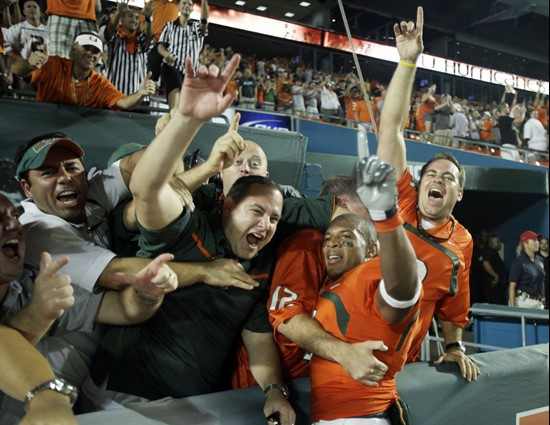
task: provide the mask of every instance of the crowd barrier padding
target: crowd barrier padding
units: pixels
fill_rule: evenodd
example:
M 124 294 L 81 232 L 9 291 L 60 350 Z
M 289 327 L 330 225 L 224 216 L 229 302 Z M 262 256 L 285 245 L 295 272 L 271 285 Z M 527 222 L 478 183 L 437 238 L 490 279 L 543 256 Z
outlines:
M 457 365 L 447 363 L 436 367 L 426 363 L 418 363 L 407 365 L 397 378 L 399 394 L 410 405 L 412 425 L 516 425 L 516 414 L 548 406 L 549 388 L 548 344 L 477 354 L 470 356 L 481 369 L 481 374 L 476 382 L 468 383 L 460 376 Z M 167 401 L 130 409 L 126 408 L 80 415 L 77 419 L 81 425 L 141 425 L 150 424 L 193 425 L 265 425 L 263 414 L 264 394 L 258 387 L 224 392 Z M 291 400 L 298 414 L 296 425 L 310 425 L 309 395 L 310 391 L 308 377 L 291 382 Z

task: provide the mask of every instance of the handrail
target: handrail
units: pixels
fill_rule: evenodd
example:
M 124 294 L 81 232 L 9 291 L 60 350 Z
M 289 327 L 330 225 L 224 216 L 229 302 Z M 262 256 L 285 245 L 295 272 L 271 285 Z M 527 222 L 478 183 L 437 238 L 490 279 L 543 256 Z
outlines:
M 533 310 L 533 312 L 525 312 L 503 311 L 485 308 L 475 307 L 471 307 L 470 312 L 477 314 L 485 314 L 506 317 L 515 317 L 517 318 L 524 317 L 528 319 L 542 319 L 549 320 L 550 316 L 548 310 Z

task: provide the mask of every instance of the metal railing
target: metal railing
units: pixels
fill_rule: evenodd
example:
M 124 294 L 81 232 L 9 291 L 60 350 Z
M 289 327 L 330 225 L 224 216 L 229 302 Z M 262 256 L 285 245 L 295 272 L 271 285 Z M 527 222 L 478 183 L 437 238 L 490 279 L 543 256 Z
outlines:
M 479 307 L 471 307 L 470 311 L 473 315 L 482 314 L 497 317 L 515 318 L 520 319 L 522 347 L 527 346 L 526 328 L 527 324 L 526 319 L 543 320 L 549 321 L 549 310 L 517 311 L 495 310 L 494 309 Z M 431 361 L 431 348 L 430 343 L 433 342 L 437 343 L 438 351 L 438 356 L 444 351 L 440 343 L 445 343 L 444 338 L 439 337 L 437 323 L 434 317 L 432 324 L 434 330 L 435 336 L 427 334 L 421 347 L 420 358 L 421 361 Z M 509 347 L 496 346 L 472 342 L 463 341 L 464 346 L 476 349 L 497 350 L 509 349 Z

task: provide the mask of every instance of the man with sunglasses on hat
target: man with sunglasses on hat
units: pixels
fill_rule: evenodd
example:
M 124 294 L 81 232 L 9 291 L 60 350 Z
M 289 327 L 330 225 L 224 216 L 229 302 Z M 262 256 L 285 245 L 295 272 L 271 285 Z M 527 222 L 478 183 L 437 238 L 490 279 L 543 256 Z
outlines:
M 137 91 L 129 95 L 124 94 L 115 88 L 109 80 L 94 70 L 103 53 L 103 43 L 95 33 L 88 32 L 79 34 L 75 39 L 72 49 L 73 59 L 67 59 L 57 56 L 48 56 L 47 52 L 33 51 L 27 60 L 21 58 L 13 64 L 13 73 L 21 77 L 30 77 L 31 84 L 38 84 L 37 101 L 65 104 L 85 107 L 119 109 L 132 109 L 139 105 L 145 97 L 155 93 L 156 87 L 147 75 L 142 81 Z
M 403 133 L 410 95 L 415 76 L 416 62 L 423 50 L 422 32 L 423 26 L 423 12 L 419 7 L 416 24 L 403 22 L 394 26 L 397 48 L 400 56 L 400 60 L 388 89 L 380 123 L 380 135 L 377 154 L 380 159 L 393 165 L 400 179 L 398 183 L 400 212 L 405 222 L 405 228 L 418 258 L 425 266 L 424 271 L 418 270 L 423 283 L 424 295 L 421 302 L 420 313 L 421 328 L 411 346 L 408 361 L 416 361 L 423 340 L 428 331 L 434 316 L 439 317 L 446 346 L 445 352 L 435 363 L 456 362 L 459 366 L 463 377 L 469 382 L 477 378 L 480 369 L 465 355 L 462 341 L 462 328 L 468 323 L 469 301 L 469 271 L 473 247 L 471 234 L 451 215 L 455 206 L 463 197 L 465 178 L 464 169 L 454 157 L 446 152 L 438 154 L 422 167 L 418 189 L 414 184 L 406 163 L 406 149 Z

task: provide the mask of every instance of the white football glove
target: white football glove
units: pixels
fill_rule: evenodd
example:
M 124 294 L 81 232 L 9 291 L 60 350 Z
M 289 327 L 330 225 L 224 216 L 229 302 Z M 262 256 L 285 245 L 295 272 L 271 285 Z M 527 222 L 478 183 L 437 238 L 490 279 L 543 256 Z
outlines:
M 393 166 L 382 161 L 376 156 L 365 157 L 359 161 L 356 167 L 355 184 L 356 192 L 362 203 L 368 211 L 373 221 L 382 221 L 394 216 L 398 212 L 397 203 L 398 194 L 396 173 Z

